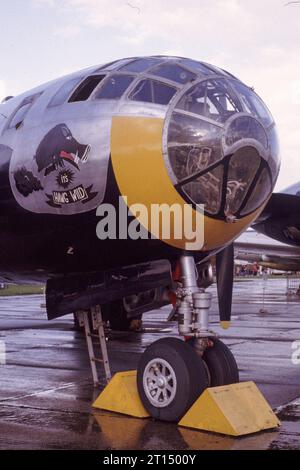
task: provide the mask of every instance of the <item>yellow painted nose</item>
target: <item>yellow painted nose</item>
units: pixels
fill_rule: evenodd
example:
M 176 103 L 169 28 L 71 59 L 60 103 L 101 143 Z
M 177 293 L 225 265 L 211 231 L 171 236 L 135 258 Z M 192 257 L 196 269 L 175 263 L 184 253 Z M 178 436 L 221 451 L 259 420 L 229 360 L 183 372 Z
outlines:
M 111 144 L 111 156 L 114 173 L 120 193 L 126 200 L 128 207 L 138 204 L 143 204 L 148 210 L 149 218 L 151 213 L 151 204 L 166 204 L 171 205 L 178 204 L 183 208 L 185 201 L 175 188 L 169 176 L 164 162 L 162 144 L 164 120 L 159 118 L 116 116 L 112 119 Z M 249 226 L 262 210 L 264 205 L 251 214 L 232 223 L 203 216 L 204 231 L 203 236 L 203 246 L 201 246 L 200 251 L 209 251 L 225 245 L 235 238 Z M 179 232 L 173 225 L 170 229 L 171 238 L 162 240 L 169 245 L 181 249 L 188 249 L 192 251 L 199 251 L 199 247 L 190 243 L 190 239 L 184 236 L 184 229 L 182 239 L 175 238 L 171 235 Z M 136 217 L 142 225 L 146 227 L 155 237 L 161 239 L 161 235 L 155 226 L 151 226 L 151 219 L 145 220 L 144 214 L 137 214 Z M 190 206 L 190 216 L 195 218 L 195 210 Z

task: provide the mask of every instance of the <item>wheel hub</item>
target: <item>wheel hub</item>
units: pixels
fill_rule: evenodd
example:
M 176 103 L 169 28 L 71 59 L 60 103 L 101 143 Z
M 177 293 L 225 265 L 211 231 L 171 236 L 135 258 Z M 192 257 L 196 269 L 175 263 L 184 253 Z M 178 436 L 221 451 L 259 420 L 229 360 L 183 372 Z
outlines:
M 177 382 L 175 373 L 171 365 L 165 360 L 161 358 L 155 358 L 149 362 L 145 368 L 143 376 L 143 387 L 149 401 L 156 407 L 165 407 L 171 404 L 176 394 L 177 388 Z
M 165 388 L 166 386 L 166 381 L 163 377 L 159 377 L 157 380 L 157 385 L 161 388 Z

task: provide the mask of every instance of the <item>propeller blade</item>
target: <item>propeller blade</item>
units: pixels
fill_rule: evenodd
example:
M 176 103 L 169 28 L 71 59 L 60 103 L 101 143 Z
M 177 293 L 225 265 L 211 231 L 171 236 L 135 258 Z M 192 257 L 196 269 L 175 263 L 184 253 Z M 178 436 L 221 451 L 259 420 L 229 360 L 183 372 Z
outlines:
M 233 282 L 234 270 L 234 252 L 233 243 L 223 250 L 216 255 L 216 269 L 217 285 L 219 308 L 220 320 L 221 326 L 225 329 L 230 326 L 232 303 Z

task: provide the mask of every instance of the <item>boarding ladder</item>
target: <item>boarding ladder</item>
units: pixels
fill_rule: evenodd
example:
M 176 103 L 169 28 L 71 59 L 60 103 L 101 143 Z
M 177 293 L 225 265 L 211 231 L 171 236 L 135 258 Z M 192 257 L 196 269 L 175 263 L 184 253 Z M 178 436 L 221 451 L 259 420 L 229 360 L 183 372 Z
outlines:
M 92 373 L 94 384 L 94 386 L 98 386 L 100 383 L 97 368 L 97 362 L 103 365 L 105 373 L 106 381 L 109 382 L 111 378 L 111 374 L 106 342 L 103 319 L 100 305 L 97 306 L 91 307 L 90 311 L 83 310 L 76 312 L 76 315 L 80 326 L 84 328 Z M 94 339 L 99 341 L 102 357 L 98 359 L 95 355 L 94 349 Z M 97 335 L 91 332 L 92 325 L 93 331 L 97 331 Z M 90 318 L 91 320 L 91 326 L 90 325 Z

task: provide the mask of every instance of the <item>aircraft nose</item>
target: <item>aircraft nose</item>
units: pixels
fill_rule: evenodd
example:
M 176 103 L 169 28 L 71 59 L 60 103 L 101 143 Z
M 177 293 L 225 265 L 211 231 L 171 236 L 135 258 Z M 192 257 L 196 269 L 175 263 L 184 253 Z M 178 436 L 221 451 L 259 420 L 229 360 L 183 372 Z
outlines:
M 206 214 L 229 221 L 241 218 L 255 211 L 267 200 L 273 189 L 279 171 L 279 156 L 277 135 L 273 119 L 261 100 L 252 90 L 237 81 L 238 85 L 225 79 L 210 79 L 194 85 L 184 93 L 173 107 L 165 130 L 167 146 L 165 153 L 169 174 L 176 188 L 189 203 L 204 204 Z

